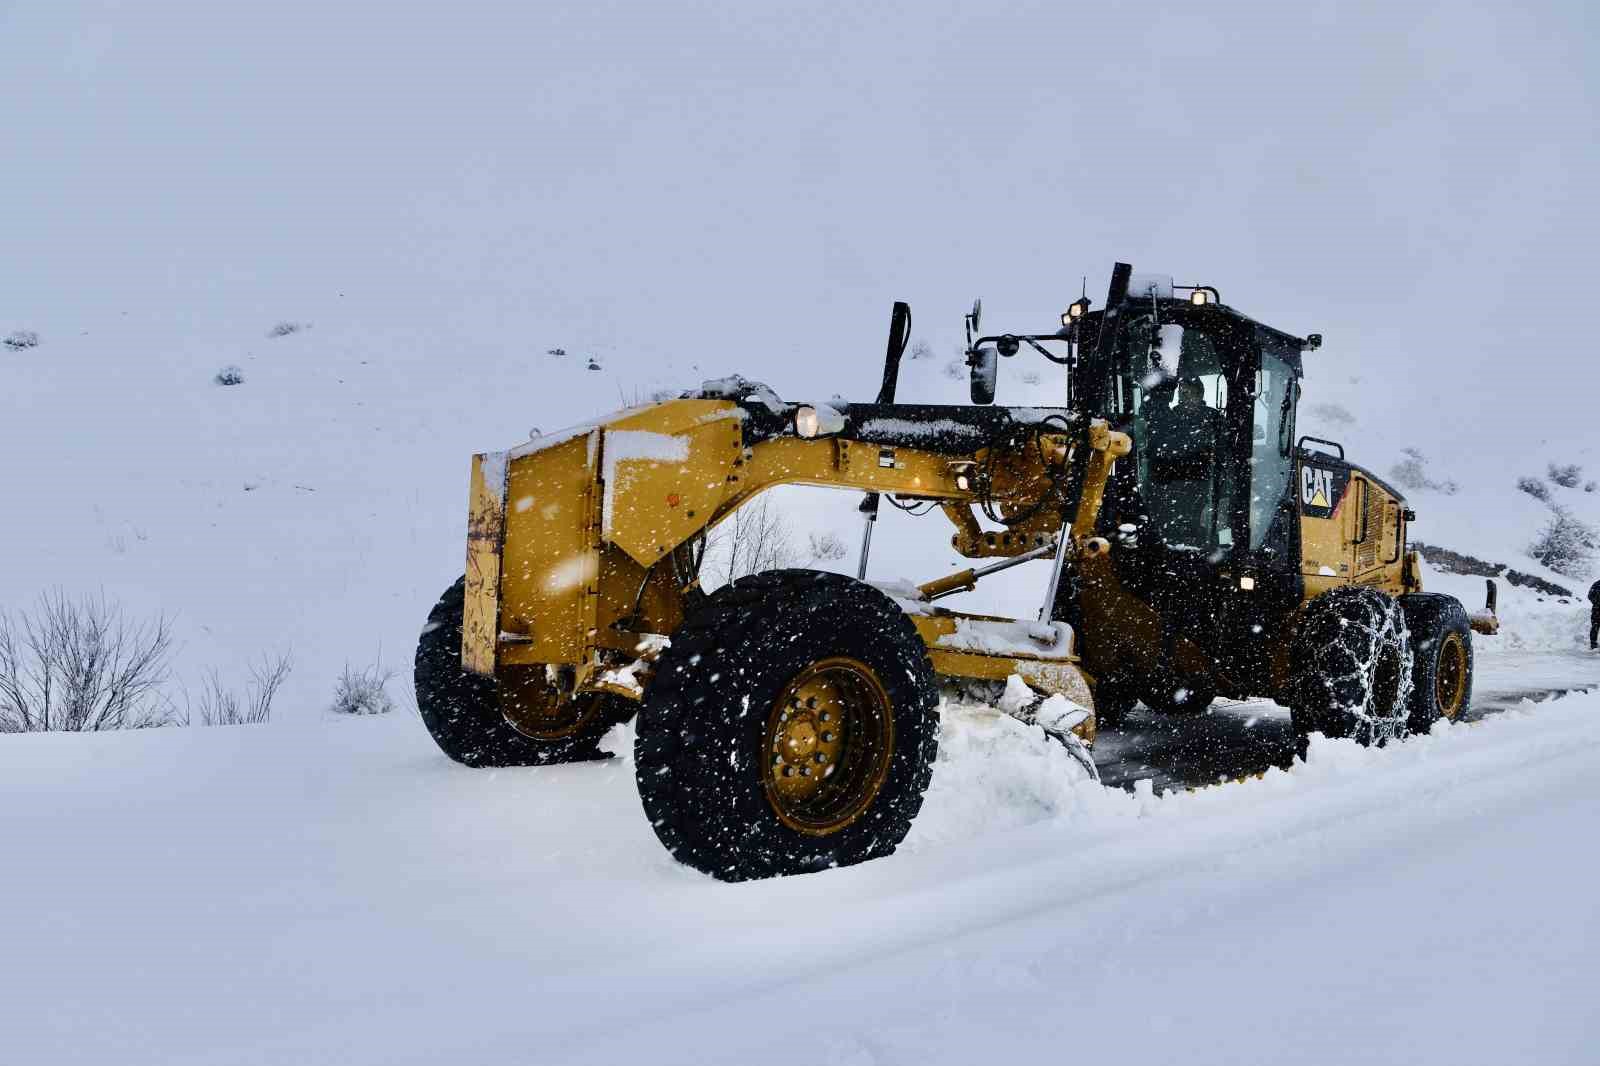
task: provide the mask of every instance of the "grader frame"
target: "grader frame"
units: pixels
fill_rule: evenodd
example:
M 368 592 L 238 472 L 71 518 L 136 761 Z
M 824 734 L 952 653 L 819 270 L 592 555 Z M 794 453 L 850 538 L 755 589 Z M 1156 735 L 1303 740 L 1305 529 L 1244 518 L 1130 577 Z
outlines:
M 570 666 L 570 694 L 603 693 L 636 701 L 642 694 L 637 671 L 621 676 L 650 637 L 676 631 L 695 588 L 692 554 L 704 532 L 759 493 L 779 485 L 824 486 L 936 501 L 957 528 L 951 544 L 971 559 L 1044 554 L 1064 535 L 1067 553 L 1087 559 L 1105 553 L 1108 543 L 1093 532 L 1111 465 L 1131 447 L 1127 437 L 1093 421 L 1076 440 L 1070 426 L 1018 422 L 1005 415 L 956 422 L 965 409 L 945 409 L 953 440 L 979 446 L 913 447 L 895 425 L 928 426 L 928 409 L 902 405 L 859 405 L 842 413 L 849 430 L 825 438 L 751 429 L 763 408 L 788 425 L 803 405 L 775 405 L 758 386 L 749 387 L 754 400 L 690 397 L 622 413 L 604 422 L 473 459 L 462 661 L 466 670 L 486 677 L 507 664 Z M 931 608 L 911 615 L 939 675 L 1000 682 L 1015 673 L 1045 694 L 1060 694 L 1088 709 L 1094 701 L 1068 632 L 1034 623 L 1031 649 L 1020 640 L 1000 655 L 959 639 L 971 624 L 999 626 L 1015 621 Z M 981 497 L 1021 520 L 1001 531 L 984 531 L 972 509 Z M 930 581 L 922 588 L 929 599 L 975 581 L 969 571 Z M 1085 459 L 1079 485 L 1068 496 L 1073 460 L 1080 450 Z M 1079 731 L 1092 734 L 1092 718 Z

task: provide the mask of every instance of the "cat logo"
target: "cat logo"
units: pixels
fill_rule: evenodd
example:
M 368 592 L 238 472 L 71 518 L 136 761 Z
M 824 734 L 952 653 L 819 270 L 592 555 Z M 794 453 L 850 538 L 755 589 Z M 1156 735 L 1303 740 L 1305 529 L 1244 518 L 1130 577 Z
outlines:
M 1300 496 L 1303 513 L 1315 517 L 1330 517 L 1336 508 L 1347 484 L 1349 475 L 1347 470 L 1308 465 L 1302 465 L 1300 472 Z
M 1302 502 L 1308 506 L 1319 508 L 1326 508 L 1331 506 L 1333 471 L 1306 466 L 1302 468 Z

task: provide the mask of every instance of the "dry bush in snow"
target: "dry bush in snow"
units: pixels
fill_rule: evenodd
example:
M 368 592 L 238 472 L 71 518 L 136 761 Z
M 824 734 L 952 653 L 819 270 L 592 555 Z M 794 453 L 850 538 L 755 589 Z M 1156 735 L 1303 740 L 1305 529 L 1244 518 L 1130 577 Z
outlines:
M 250 680 L 243 698 L 222 685 L 217 671 L 211 670 L 206 674 L 197 695 L 185 692 L 185 719 L 192 724 L 196 721 L 205 726 L 265 723 L 270 720 L 275 696 L 290 672 L 292 665 L 290 655 L 284 654 L 272 658 L 264 657 L 250 667 Z
M 813 562 L 834 561 L 844 558 L 848 551 L 848 545 L 833 531 L 812 532 L 809 537 L 810 554 Z
M 933 350 L 926 340 L 917 340 L 911 347 L 907 357 L 912 360 L 923 360 L 932 356 Z
M 170 675 L 171 627 L 164 615 L 140 625 L 126 620 L 119 609 L 102 598 L 70 599 L 60 590 L 44 595 L 30 613 L 0 613 L 0 732 L 99 731 L 167 725 L 176 721 L 173 709 L 160 690 Z
M 220 386 L 232 386 L 242 384 L 245 379 L 241 368 L 230 365 L 219 370 L 214 377 L 214 383 Z
M 386 687 L 398 674 L 397 670 L 381 668 L 381 661 L 358 671 L 347 664 L 336 684 L 335 697 L 330 709 L 334 713 L 354 715 L 374 715 L 390 713 L 395 707 L 395 700 Z
M 1568 488 L 1576 488 L 1582 480 L 1582 467 L 1578 464 L 1565 464 L 1549 463 L 1547 470 L 1549 480 L 1557 485 Z
M 277 338 L 291 335 L 307 328 L 306 324 L 292 321 L 285 320 L 275 324 L 267 333 L 268 338 Z
M 1391 467 L 1390 476 L 1402 487 L 1415 490 L 1427 489 L 1452 495 L 1459 491 L 1459 486 L 1453 479 L 1435 480 L 1428 472 L 1428 461 L 1424 453 L 1415 448 L 1407 448 L 1402 451 L 1403 459 Z
M 1324 402 L 1311 405 L 1308 412 L 1314 417 L 1330 424 L 1341 425 L 1350 425 L 1356 421 L 1355 416 L 1346 408 L 1340 404 L 1329 402 Z
M 1550 498 L 1550 490 L 1543 480 L 1529 476 L 1525 476 L 1518 479 L 1516 486 L 1519 490 L 1539 500 L 1548 502 Z
M 1554 506 L 1552 517 L 1528 548 L 1529 554 L 1551 570 L 1569 577 L 1579 579 L 1587 577 L 1592 571 L 1596 554 L 1600 549 L 1600 533 L 1564 508 Z
M 37 347 L 39 343 L 39 337 L 36 332 L 29 330 L 17 330 L 6 336 L 3 342 L 7 348 L 16 351 L 20 351 Z

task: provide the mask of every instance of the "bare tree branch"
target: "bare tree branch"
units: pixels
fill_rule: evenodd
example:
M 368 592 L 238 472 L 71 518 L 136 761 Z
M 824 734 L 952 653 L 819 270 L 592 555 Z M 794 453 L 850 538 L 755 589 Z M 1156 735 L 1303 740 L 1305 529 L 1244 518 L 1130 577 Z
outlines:
M 0 732 L 67 731 L 98 731 L 170 724 L 174 712 L 160 691 L 168 679 L 173 637 L 169 620 L 163 614 L 142 625 L 130 622 L 102 597 L 71 600 L 60 589 L 43 595 L 33 611 L 15 616 L 0 612 Z

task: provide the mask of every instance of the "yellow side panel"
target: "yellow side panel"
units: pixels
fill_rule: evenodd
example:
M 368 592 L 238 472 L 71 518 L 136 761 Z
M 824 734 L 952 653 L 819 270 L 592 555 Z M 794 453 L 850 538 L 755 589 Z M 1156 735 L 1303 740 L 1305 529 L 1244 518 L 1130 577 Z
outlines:
M 462 663 L 466 671 L 486 675 L 493 675 L 499 622 L 501 550 L 505 519 L 501 484 L 497 477 L 492 485 L 486 481 L 484 455 L 474 455 L 471 468 L 467 549 L 462 638 Z M 504 468 L 495 464 L 491 469 L 502 474 Z
M 598 563 L 595 513 L 599 428 L 535 452 L 509 459 L 501 601 L 501 629 L 518 641 L 519 660 L 549 663 L 578 663 L 591 625 Z
M 600 521 L 601 536 L 647 567 L 707 526 L 710 520 L 737 486 L 734 472 L 743 464 L 741 411 L 732 402 L 716 400 L 679 400 L 660 404 L 610 422 L 603 428 L 599 474 L 604 484 Z
M 1320 518 L 1305 514 L 1301 515 L 1302 572 L 1309 590 L 1313 584 L 1328 587 L 1349 583 L 1352 576 L 1351 571 L 1352 546 L 1348 515 L 1353 509 L 1345 503 L 1357 494 L 1353 491 L 1347 491 L 1338 511 L 1331 518 Z

